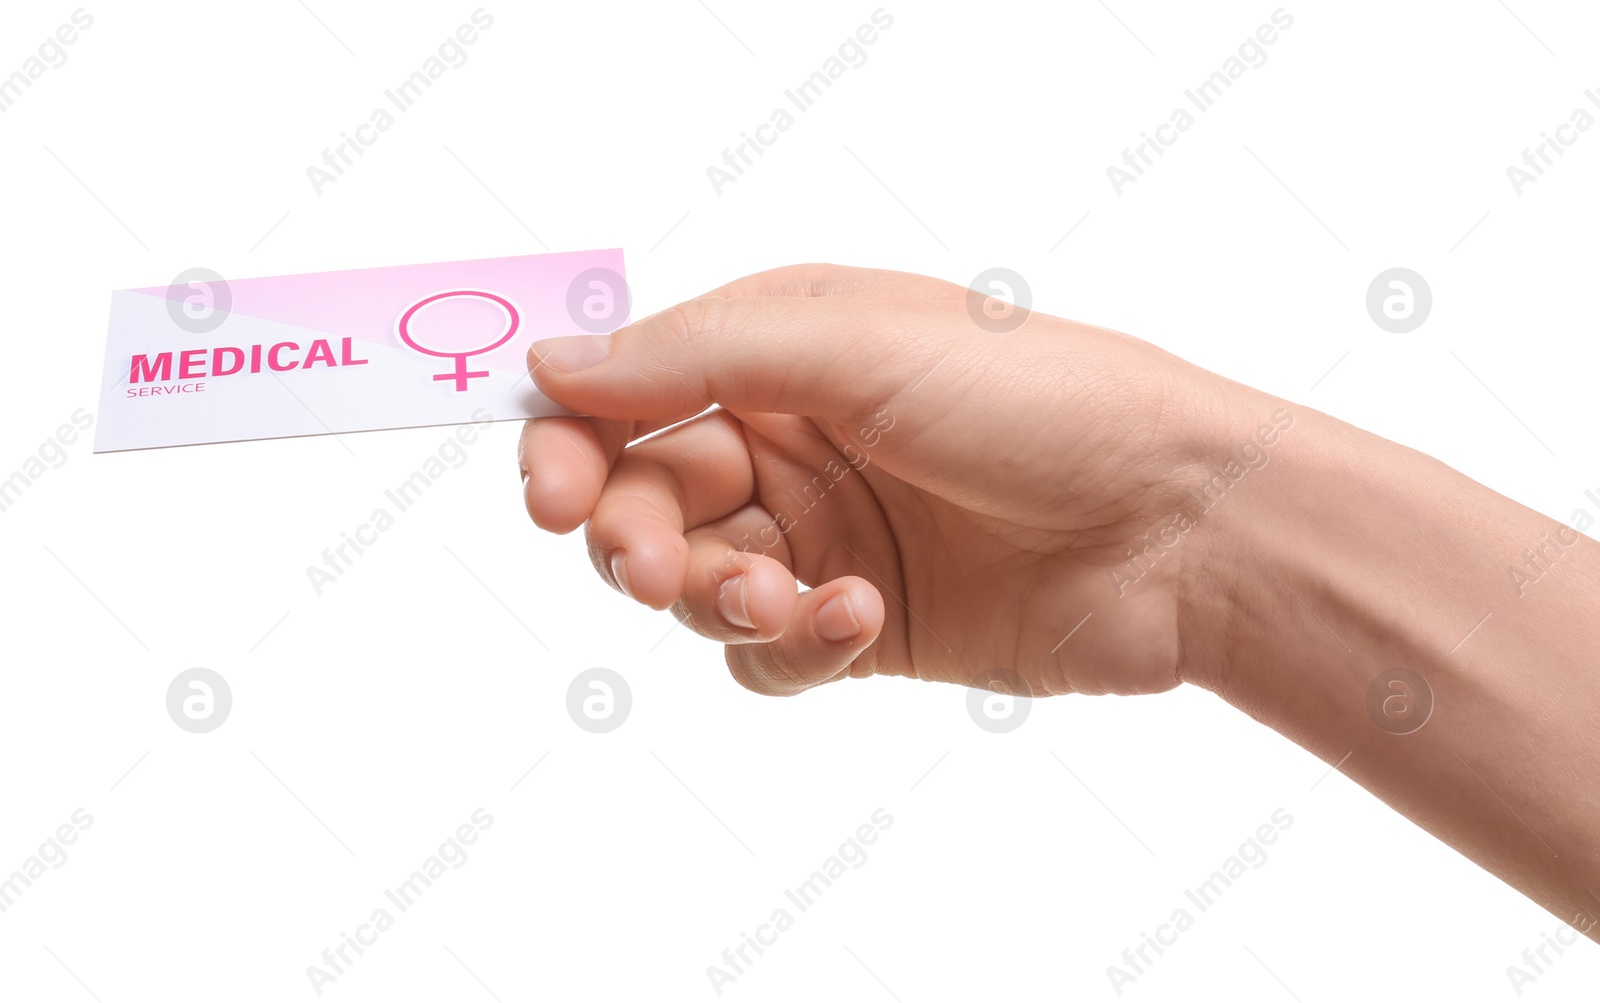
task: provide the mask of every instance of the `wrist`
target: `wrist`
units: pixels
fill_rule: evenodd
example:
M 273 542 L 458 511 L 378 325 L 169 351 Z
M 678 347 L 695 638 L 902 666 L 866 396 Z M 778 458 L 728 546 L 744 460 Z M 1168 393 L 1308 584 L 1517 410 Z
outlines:
M 1202 686 L 1302 746 L 1591 937 L 1600 940 L 1600 910 L 1591 890 L 1600 858 L 1588 806 L 1600 805 L 1592 723 L 1600 713 L 1600 679 L 1583 669 L 1600 638 L 1593 598 L 1600 589 L 1600 545 L 1480 485 L 1442 463 L 1312 411 L 1288 405 L 1296 419 L 1267 463 L 1199 518 L 1180 604 L 1183 678 Z M 1525 556 L 1550 538 L 1534 590 L 1517 581 Z
M 1248 391 L 1223 410 L 1206 459 L 1192 470 L 1189 492 L 1197 539 L 1186 555 L 1179 607 L 1183 648 L 1182 677 L 1241 706 L 1258 709 L 1268 690 L 1285 686 L 1291 677 L 1334 661 L 1349 662 L 1353 634 L 1366 634 L 1363 582 L 1377 556 L 1362 549 L 1385 531 L 1382 523 L 1393 517 L 1394 483 L 1406 476 L 1395 452 L 1410 452 L 1308 408 Z

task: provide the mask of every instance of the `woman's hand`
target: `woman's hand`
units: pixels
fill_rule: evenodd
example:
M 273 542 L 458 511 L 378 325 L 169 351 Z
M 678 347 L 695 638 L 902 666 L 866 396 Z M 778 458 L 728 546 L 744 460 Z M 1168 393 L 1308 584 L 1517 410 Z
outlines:
M 1194 680 L 1321 757 L 1593 939 L 1600 940 L 1600 759 L 1593 733 L 1600 693 L 1591 658 L 1600 645 L 1600 545 L 1411 450 L 1217 377 L 1130 337 L 1034 314 L 998 334 L 982 297 L 944 282 L 893 273 L 813 266 L 759 274 L 620 330 L 607 339 L 563 339 L 534 345 L 533 374 L 548 396 L 592 417 L 532 420 L 521 443 L 527 507 L 540 526 L 565 532 L 585 523 L 599 571 L 637 600 L 674 610 L 700 633 L 724 642 L 735 677 L 760 692 L 789 693 L 847 674 L 894 673 L 1033 694 L 1154 692 Z
M 760 692 L 786 694 L 847 675 L 890 674 L 1047 694 L 1156 692 L 1183 681 L 1181 629 L 1202 570 L 1201 527 L 1184 517 L 1240 442 L 1251 439 L 1279 403 L 1127 336 L 1038 314 L 996 319 L 1014 308 L 944 281 L 900 273 L 811 264 L 754 275 L 604 336 L 553 339 L 535 344 L 528 363 L 542 392 L 587 417 L 532 419 L 520 443 L 525 503 L 537 525 L 564 534 L 586 523 L 591 556 L 602 577 L 639 602 L 672 611 L 695 631 L 724 643 L 735 679 Z

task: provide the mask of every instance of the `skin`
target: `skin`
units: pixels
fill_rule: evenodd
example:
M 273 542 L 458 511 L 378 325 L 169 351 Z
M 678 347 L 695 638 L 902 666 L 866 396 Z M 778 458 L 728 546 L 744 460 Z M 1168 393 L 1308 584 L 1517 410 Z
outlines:
M 1600 718 L 1600 545 L 1418 453 L 1311 410 L 1229 381 L 1127 335 L 1012 308 L 941 280 L 900 273 L 811 264 L 753 275 L 604 336 L 551 339 L 532 346 L 529 368 L 543 393 L 583 416 L 530 420 L 519 445 L 525 505 L 539 527 L 562 534 L 584 525 L 596 570 L 617 589 L 725 645 L 732 676 L 753 691 L 784 696 L 848 676 L 895 675 L 1030 694 L 1152 694 L 1189 682 L 1211 691 L 1339 768 L 1392 806 L 1592 938 L 1600 940 L 1600 745 L 1589 724 Z

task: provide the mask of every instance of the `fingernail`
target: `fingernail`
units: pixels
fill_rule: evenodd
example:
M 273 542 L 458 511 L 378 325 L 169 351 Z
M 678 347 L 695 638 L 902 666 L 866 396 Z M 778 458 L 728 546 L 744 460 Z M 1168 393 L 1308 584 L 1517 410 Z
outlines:
M 613 552 L 609 559 L 609 566 L 616 584 L 624 594 L 632 598 L 632 594 L 627 575 L 626 558 L 626 552 L 620 549 Z
M 717 603 L 718 611 L 729 624 L 740 629 L 754 629 L 755 625 L 749 616 L 746 603 L 746 575 L 739 574 L 723 582 L 718 590 Z
M 814 624 L 817 635 L 830 642 L 841 642 L 849 640 L 860 634 L 861 626 L 856 617 L 853 605 L 847 593 L 841 593 L 823 604 L 814 616 Z
M 580 335 L 561 337 L 537 341 L 531 347 L 541 364 L 559 372 L 574 373 L 588 368 L 604 360 L 610 352 L 610 335 Z

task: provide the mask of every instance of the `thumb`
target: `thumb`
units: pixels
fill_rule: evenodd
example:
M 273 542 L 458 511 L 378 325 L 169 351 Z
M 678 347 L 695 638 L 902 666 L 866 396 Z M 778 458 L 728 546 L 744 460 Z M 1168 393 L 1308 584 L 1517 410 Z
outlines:
M 530 372 L 541 391 L 561 405 L 594 417 L 670 422 L 699 413 L 716 403 L 733 410 L 792 414 L 843 421 L 871 414 L 913 383 L 950 350 L 949 341 L 920 333 L 938 326 L 921 323 L 932 304 L 904 305 L 872 292 L 815 297 L 700 297 L 605 335 L 563 337 L 534 342 L 529 351 Z

